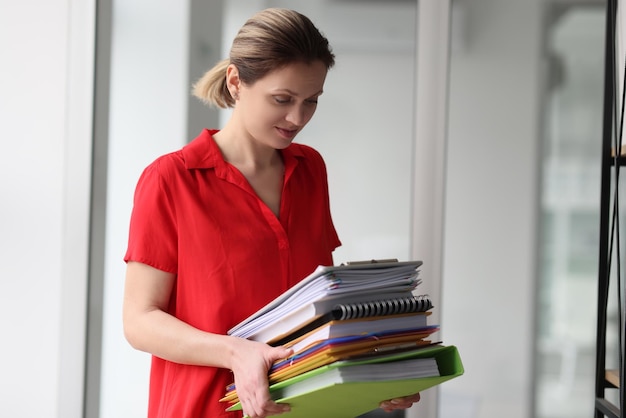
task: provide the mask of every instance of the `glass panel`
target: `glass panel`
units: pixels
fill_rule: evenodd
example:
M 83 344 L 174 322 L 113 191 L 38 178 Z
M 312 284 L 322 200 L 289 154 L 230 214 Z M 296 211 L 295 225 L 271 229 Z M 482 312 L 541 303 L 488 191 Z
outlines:
M 549 73 L 545 101 L 545 121 L 540 231 L 540 269 L 537 341 L 536 416 L 542 418 L 575 417 L 588 417 L 593 411 L 594 391 L 598 238 L 603 77 L 604 57 L 604 7 L 586 5 L 553 7 L 547 32 L 546 53 Z

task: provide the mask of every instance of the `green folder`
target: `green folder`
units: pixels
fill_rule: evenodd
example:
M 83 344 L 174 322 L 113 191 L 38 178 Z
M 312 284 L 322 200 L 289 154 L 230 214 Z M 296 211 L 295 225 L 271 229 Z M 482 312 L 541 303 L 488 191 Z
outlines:
M 413 394 L 437 385 L 463 374 L 464 370 L 457 348 L 453 346 L 433 346 L 431 347 L 385 355 L 380 355 L 363 359 L 339 361 L 270 386 L 270 393 L 277 402 L 291 404 L 291 411 L 280 416 L 292 418 L 352 418 L 378 408 L 381 401 Z M 371 364 L 412 359 L 416 358 L 435 358 L 439 369 L 439 376 L 392 380 L 357 382 L 346 381 L 339 383 L 331 382 L 327 384 L 321 383 L 313 389 L 305 381 L 314 377 L 313 381 L 323 381 L 323 374 L 337 368 L 363 364 Z M 299 386 L 308 386 L 307 391 L 289 396 L 290 392 L 299 392 Z M 228 408 L 229 411 L 241 409 L 241 405 L 237 403 Z

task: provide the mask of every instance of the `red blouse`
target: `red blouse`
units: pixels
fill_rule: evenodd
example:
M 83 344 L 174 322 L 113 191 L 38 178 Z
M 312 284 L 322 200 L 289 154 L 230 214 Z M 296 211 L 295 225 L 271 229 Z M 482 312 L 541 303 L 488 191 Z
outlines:
M 137 185 L 131 219 L 128 248 L 124 260 L 140 262 L 177 275 L 168 310 L 171 314 L 201 330 L 222 334 L 308 275 L 319 265 L 332 265 L 332 251 L 341 244 L 330 217 L 326 167 L 319 153 L 305 145 L 293 144 L 281 151 L 285 168 L 285 175 L 278 218 L 258 197 L 245 178 L 235 167 L 225 161 L 211 135 L 218 131 L 204 130 L 196 139 L 178 151 L 160 157 L 144 170 Z M 218 402 L 232 378 L 232 373 L 225 369 L 177 364 L 153 356 L 150 383 L 149 417 L 237 417 L 241 414 L 224 412 L 225 404 Z

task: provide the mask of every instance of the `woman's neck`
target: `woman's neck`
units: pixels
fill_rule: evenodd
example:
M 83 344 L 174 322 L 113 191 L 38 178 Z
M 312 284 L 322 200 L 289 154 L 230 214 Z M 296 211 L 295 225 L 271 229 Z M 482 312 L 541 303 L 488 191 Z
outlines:
M 262 171 L 282 164 L 282 160 L 279 151 L 261 144 L 246 133 L 234 129 L 227 124 L 225 127 L 213 136 L 225 160 L 236 167 L 245 169 L 245 171 Z

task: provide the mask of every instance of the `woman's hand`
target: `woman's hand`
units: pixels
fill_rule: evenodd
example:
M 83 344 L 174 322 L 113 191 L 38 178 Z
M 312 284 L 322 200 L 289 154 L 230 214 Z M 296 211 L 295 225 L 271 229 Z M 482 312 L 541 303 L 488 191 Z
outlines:
M 293 354 L 293 350 L 281 347 L 272 347 L 266 344 L 240 338 L 236 345 L 231 367 L 233 374 L 238 397 L 243 409 L 243 412 L 251 418 L 259 418 L 284 413 L 290 411 L 289 404 L 278 404 L 271 399 L 269 391 L 268 372 L 274 362 L 288 357 Z
M 420 393 L 415 394 L 404 397 L 391 399 L 381 402 L 380 408 L 387 412 L 391 412 L 398 409 L 406 409 L 411 407 L 412 405 L 420 400 Z

